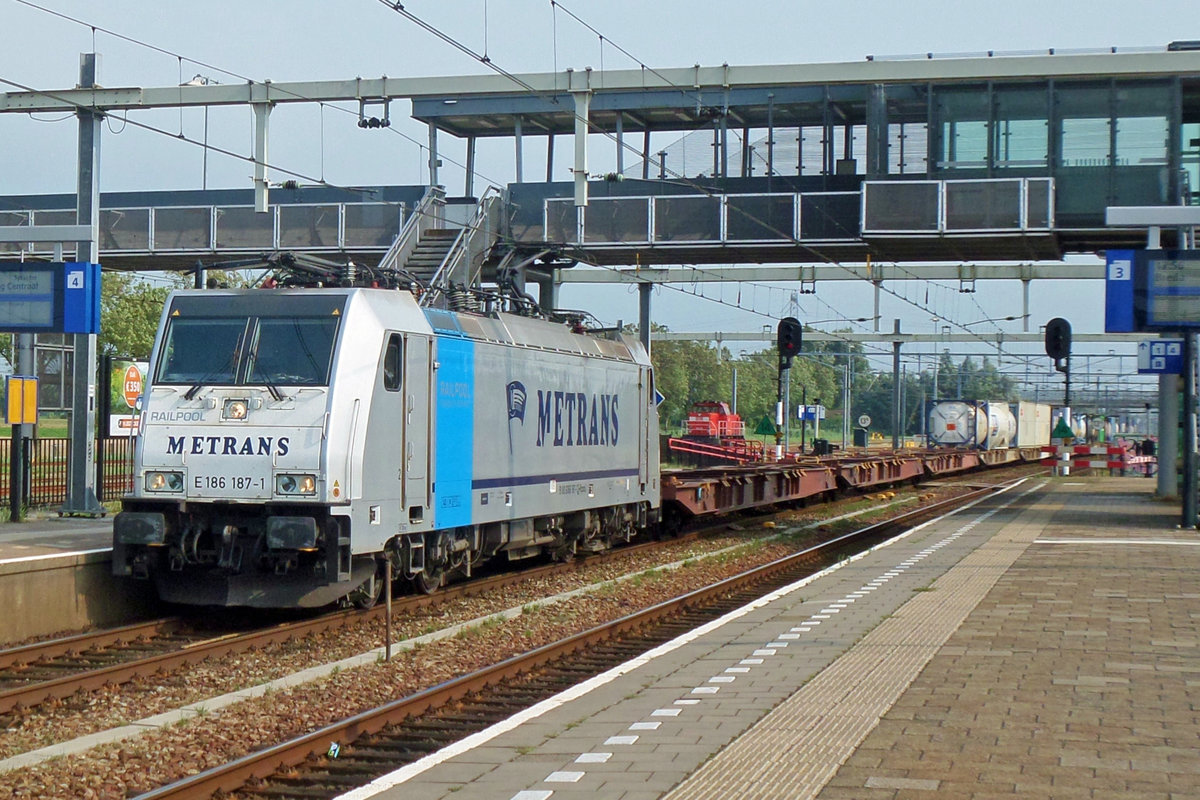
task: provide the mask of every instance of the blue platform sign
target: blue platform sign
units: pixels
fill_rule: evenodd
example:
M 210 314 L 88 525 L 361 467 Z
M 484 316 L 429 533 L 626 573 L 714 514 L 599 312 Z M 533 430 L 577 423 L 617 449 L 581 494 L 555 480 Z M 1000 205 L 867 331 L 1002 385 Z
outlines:
M 1138 374 L 1181 374 L 1183 370 L 1183 339 L 1159 339 L 1140 342 L 1138 346 Z
M 807 405 L 798 407 L 797 419 L 815 422 L 826 418 L 826 408 L 822 405 Z
M 1106 313 L 1105 332 L 1133 332 L 1137 330 L 1134 319 L 1134 283 L 1133 279 L 1135 251 L 1129 250 L 1108 250 L 1106 256 Z
M 1200 328 L 1200 251 L 1166 251 L 1162 250 L 1122 251 L 1107 252 L 1106 289 L 1106 332 L 1165 332 Z
M 101 269 L 99 264 L 82 262 L 0 262 L 0 333 L 57 333 L 90 334 L 98 333 L 100 326 L 100 303 Z

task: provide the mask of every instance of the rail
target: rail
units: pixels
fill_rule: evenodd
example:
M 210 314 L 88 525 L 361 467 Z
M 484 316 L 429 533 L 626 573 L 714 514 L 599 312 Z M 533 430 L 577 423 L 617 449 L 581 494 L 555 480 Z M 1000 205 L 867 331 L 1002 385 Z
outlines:
M 19 707 L 28 710 L 47 702 L 108 685 L 120 685 L 141 677 L 168 673 L 204 661 L 364 623 L 386 617 L 387 609 L 381 605 L 365 611 L 349 610 L 239 633 L 189 631 L 179 618 L 165 618 L 113 629 L 94 631 L 0 651 L 0 715 Z M 491 592 L 531 580 L 581 569 L 584 561 L 571 561 L 496 575 L 446 587 L 432 595 L 418 593 L 397 598 L 393 605 L 393 613 L 399 615 Z M 658 548 L 665 542 L 651 541 L 624 547 L 611 554 L 624 556 Z M 30 665 L 42 666 L 56 674 L 47 680 L 21 677 L 34 671 Z M 105 664 L 96 667 L 90 656 L 103 650 Z M 161 646 L 154 643 L 159 637 L 170 637 Z M 122 660 L 121 653 L 126 653 L 132 657 Z
M 746 592 L 765 593 L 762 588 L 793 581 L 797 571 L 810 572 L 856 543 L 873 544 L 896 527 L 982 497 L 1004 488 L 998 485 L 915 509 L 898 517 L 851 532 L 703 588 L 565 638 L 561 640 L 324 727 L 288 741 L 248 755 L 137 796 L 137 800 L 208 798 L 218 792 L 235 792 L 252 780 L 266 778 L 280 769 L 296 767 L 309 758 L 325 756 L 331 742 L 352 742 L 483 691 L 494 691 L 545 665 L 660 624 L 681 618 L 682 614 L 724 602 L 745 603 L 750 599 L 737 596 Z M 577 676 L 590 670 L 575 669 Z

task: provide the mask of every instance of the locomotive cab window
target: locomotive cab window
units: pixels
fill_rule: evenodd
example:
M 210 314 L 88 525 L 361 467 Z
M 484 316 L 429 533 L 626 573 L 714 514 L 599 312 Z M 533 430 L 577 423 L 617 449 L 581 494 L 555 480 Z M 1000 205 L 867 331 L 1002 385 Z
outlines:
M 163 344 L 157 382 L 168 384 L 230 384 L 234 381 L 247 324 L 245 319 L 188 318 L 172 320 Z
M 258 319 L 255 345 L 248 354 L 248 367 L 245 382 L 251 384 L 296 385 L 323 385 L 327 382 L 338 318 L 322 318 Z
M 385 391 L 399 391 L 401 384 L 401 336 L 393 333 L 389 338 L 384 356 L 383 367 L 383 380 Z
M 340 313 L 314 315 L 297 314 L 285 304 L 274 304 L 264 297 L 256 312 L 231 313 L 225 316 L 209 315 L 192 317 L 175 311 L 169 321 L 161 346 L 160 362 L 155 379 L 158 384 L 213 385 L 322 386 L 328 384 Z

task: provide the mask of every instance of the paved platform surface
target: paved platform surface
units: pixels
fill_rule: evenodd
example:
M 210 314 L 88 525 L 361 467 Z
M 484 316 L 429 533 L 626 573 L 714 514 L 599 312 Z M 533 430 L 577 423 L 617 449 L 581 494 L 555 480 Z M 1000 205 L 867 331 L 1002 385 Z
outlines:
M 0 564 L 16 559 L 25 559 L 105 549 L 112 550 L 112 515 L 107 517 L 94 519 L 88 518 L 45 516 L 19 522 L 9 522 L 6 515 L 0 525 Z
M 482 734 L 343 797 L 533 800 L 583 796 L 615 800 L 715 798 L 1098 797 L 1198 797 L 1200 789 L 1200 536 L 1175 529 L 1178 507 L 1154 501 L 1144 478 L 1029 481 L 754 604 Z

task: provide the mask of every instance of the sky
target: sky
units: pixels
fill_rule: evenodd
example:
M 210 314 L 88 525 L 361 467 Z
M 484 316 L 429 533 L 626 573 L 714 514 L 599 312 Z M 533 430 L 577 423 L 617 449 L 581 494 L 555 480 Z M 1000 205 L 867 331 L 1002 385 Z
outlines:
M 1200 38 L 1200 28 L 1180 27 L 1195 16 L 1195 0 L 1132 3 L 1107 0 L 960 2 L 856 0 L 841 3 L 771 0 L 744 3 L 680 0 L 409 0 L 405 9 L 508 72 L 668 67 L 860 61 L 868 56 L 1164 46 L 1170 40 Z M 404 18 L 379 0 L 269 0 L 184 3 L 120 0 L 97 3 L 78 0 L 0 0 L 0 29 L 7 33 L 0 55 L 0 79 L 41 90 L 75 86 L 80 52 L 100 52 L 99 82 L 105 86 L 174 86 L 201 75 L 222 83 L 269 79 L 278 81 L 485 74 L 485 66 Z M 270 163 L 340 186 L 426 183 L 426 130 L 401 102 L 392 111 L 392 130 L 360 131 L 356 113 L 307 105 L 281 106 L 271 114 Z M 100 181 L 102 191 L 250 187 L 248 163 L 203 151 L 168 134 L 204 137 L 203 110 L 139 112 L 136 121 L 162 128 L 167 134 L 148 133 L 110 117 L 103 134 Z M 653 319 L 679 331 L 755 331 L 790 312 L 808 321 L 873 315 L 871 287 L 831 281 L 791 305 L 793 286 L 678 286 L 655 290 Z M 68 192 L 74 190 L 76 124 L 73 118 L 0 114 L 0 195 Z M 960 294 L 955 286 L 899 282 L 881 303 L 882 328 L 898 317 L 904 331 L 935 331 L 933 315 L 963 323 L 1021 314 L 1020 284 L 982 281 L 973 295 Z M 1103 331 L 1102 284 L 1036 282 L 1031 303 L 1032 329 L 1069 309 L 1075 331 Z M 586 308 L 605 322 L 637 320 L 637 293 L 618 288 L 572 286 L 563 290 L 563 306 Z M 213 109 L 208 116 L 209 143 L 249 154 L 253 132 L 249 108 Z M 477 186 L 513 180 L 512 141 L 480 143 Z M 442 135 L 443 180 L 451 194 L 462 193 L 464 143 Z M 612 146 L 593 145 L 588 166 L 596 173 L 612 168 Z M 532 142 L 525 153 L 526 177 L 545 167 Z M 978 325 L 975 330 L 1021 330 L 1019 320 Z

